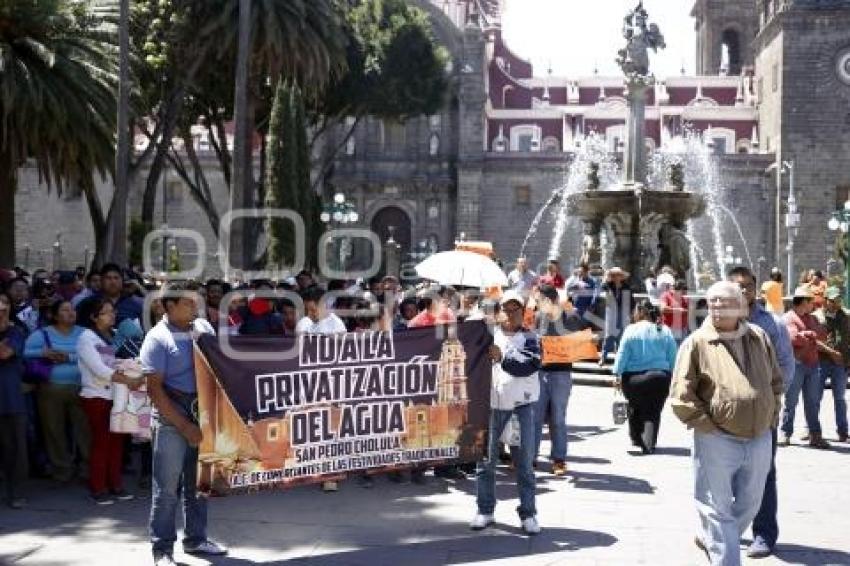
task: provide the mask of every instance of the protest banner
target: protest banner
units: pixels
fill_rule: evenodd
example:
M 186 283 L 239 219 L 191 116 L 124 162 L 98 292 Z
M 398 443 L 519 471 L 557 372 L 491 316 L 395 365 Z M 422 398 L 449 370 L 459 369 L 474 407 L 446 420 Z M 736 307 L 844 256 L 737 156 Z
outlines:
M 598 359 L 599 355 L 594 336 L 590 329 L 557 336 L 541 336 L 542 364 L 552 364 L 559 363 L 563 364 L 586 360 Z
M 275 361 L 247 361 L 241 356 L 227 356 L 217 336 L 201 336 L 195 347 L 195 362 L 198 390 L 198 418 L 204 437 L 199 449 L 198 488 L 203 493 L 221 494 L 318 482 L 358 472 L 390 471 L 418 465 L 431 465 L 453 461 L 475 461 L 483 456 L 488 423 L 491 368 L 487 352 L 493 338 L 483 322 L 466 322 L 455 327 L 410 329 L 404 332 L 367 332 L 332 335 L 305 335 L 292 338 L 254 337 L 230 337 L 229 347 L 239 352 L 294 352 Z

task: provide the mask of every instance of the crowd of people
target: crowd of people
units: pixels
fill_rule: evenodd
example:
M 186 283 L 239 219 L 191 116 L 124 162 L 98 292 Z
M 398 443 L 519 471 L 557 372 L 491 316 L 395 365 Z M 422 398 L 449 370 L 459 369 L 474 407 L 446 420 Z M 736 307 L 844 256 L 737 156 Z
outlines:
M 7 505 L 18 510 L 26 504 L 22 491 L 27 477 L 40 477 L 66 484 L 83 478 L 94 504 L 107 505 L 133 498 L 135 489 L 152 489 L 151 539 L 156 565 L 171 565 L 176 535 L 175 516 L 182 497 L 185 516 L 184 551 L 198 554 L 217 555 L 226 550 L 206 536 L 206 500 L 195 495 L 197 448 L 202 436 L 192 404 L 197 400 L 191 342 L 199 333 L 286 336 L 379 330 L 401 332 L 409 328 L 482 320 L 492 327 L 492 379 L 488 453 L 475 469 L 478 508 L 470 527 L 483 530 L 494 521 L 496 464 L 503 458 L 516 471 L 521 528 L 530 535 L 540 532 L 535 506 L 535 474 L 544 471 L 539 461 L 545 424 L 551 439 L 546 470 L 557 477 L 567 474 L 567 413 L 572 384 L 573 363 L 548 355 L 547 341 L 588 330 L 598 347 L 598 364 L 609 365 L 628 402 L 628 434 L 640 454 L 651 455 L 657 450 L 662 412 L 668 397 L 674 414 L 694 432 L 695 501 L 703 527 L 695 542 L 715 564 L 738 564 L 740 535 L 752 523 L 751 557 L 770 555 L 778 539 L 775 447 L 793 444 L 795 410 L 801 395 L 807 430 L 800 439 L 818 449 L 830 448 L 818 418 L 827 379 L 834 399 L 838 442 L 848 441 L 845 394 L 850 353 L 850 319 L 840 304 L 841 290 L 828 286 L 819 272 L 807 272 L 785 309 L 782 276 L 776 270 L 760 288 L 752 271 L 740 266 L 694 301 L 681 275 L 666 267 L 643 282 L 647 295 L 633 295 L 631 274 L 614 266 L 599 277 L 583 264 L 565 278 L 557 261 L 549 261 L 545 274 L 537 276 L 522 257 L 508 276 L 508 288 L 497 292 L 432 284 L 404 287 L 395 276 L 356 281 L 329 280 L 323 287 L 309 270 L 282 281 L 258 280 L 234 285 L 220 280 L 170 283 L 162 287 L 131 270 L 110 263 L 95 271 L 0 271 L 0 453 Z M 110 431 L 113 389 L 120 384 L 132 390 L 146 388 L 157 419 L 153 441 Z M 460 480 L 473 471 L 469 465 L 437 466 L 434 475 Z M 116 359 L 140 359 L 144 377 L 117 370 Z M 375 484 L 372 475 L 360 474 L 355 481 L 364 488 Z M 414 469 L 408 478 L 417 483 L 425 482 L 425 470 Z M 131 489 L 124 482 L 130 468 L 137 472 Z M 339 484 L 327 480 L 321 488 L 336 492 Z M 406 474 L 391 473 L 391 481 L 408 481 Z

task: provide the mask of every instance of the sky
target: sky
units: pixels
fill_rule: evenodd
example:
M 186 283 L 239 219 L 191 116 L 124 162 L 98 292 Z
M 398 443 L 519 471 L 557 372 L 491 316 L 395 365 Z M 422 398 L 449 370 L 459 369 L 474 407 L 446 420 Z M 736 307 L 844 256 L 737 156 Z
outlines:
M 635 0 L 507 0 L 502 20 L 503 35 L 509 47 L 519 56 L 533 62 L 536 76 L 544 76 L 550 64 L 556 76 L 580 77 L 592 75 L 596 65 L 601 75 L 621 75 L 615 60 L 618 51 L 625 43 L 622 34 L 623 17 L 638 4 Z M 658 23 L 668 47 L 657 55 L 651 55 L 651 70 L 658 77 L 679 75 L 683 66 L 688 74 L 695 73 L 695 36 L 693 19 L 689 16 L 694 0 L 644 0 L 644 5 L 649 14 L 649 23 Z

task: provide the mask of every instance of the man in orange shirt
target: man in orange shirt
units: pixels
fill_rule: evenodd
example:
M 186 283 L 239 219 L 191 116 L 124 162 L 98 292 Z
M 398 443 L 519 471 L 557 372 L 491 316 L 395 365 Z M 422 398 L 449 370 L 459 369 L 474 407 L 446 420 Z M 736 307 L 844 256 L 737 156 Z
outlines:
M 765 309 L 774 314 L 780 315 L 784 314 L 783 289 L 783 280 L 781 271 L 777 268 L 772 268 L 769 280 L 762 283 L 761 292 L 766 302 Z

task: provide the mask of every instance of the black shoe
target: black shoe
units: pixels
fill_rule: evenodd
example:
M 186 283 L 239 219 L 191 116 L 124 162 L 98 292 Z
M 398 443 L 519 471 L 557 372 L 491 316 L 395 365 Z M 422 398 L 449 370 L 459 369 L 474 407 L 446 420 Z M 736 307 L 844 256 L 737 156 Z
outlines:
M 400 484 L 408 483 L 408 479 L 404 471 L 393 471 L 388 474 L 389 481 L 393 483 Z
M 427 485 L 428 481 L 424 470 L 412 470 L 410 476 L 412 483 L 419 485 Z

